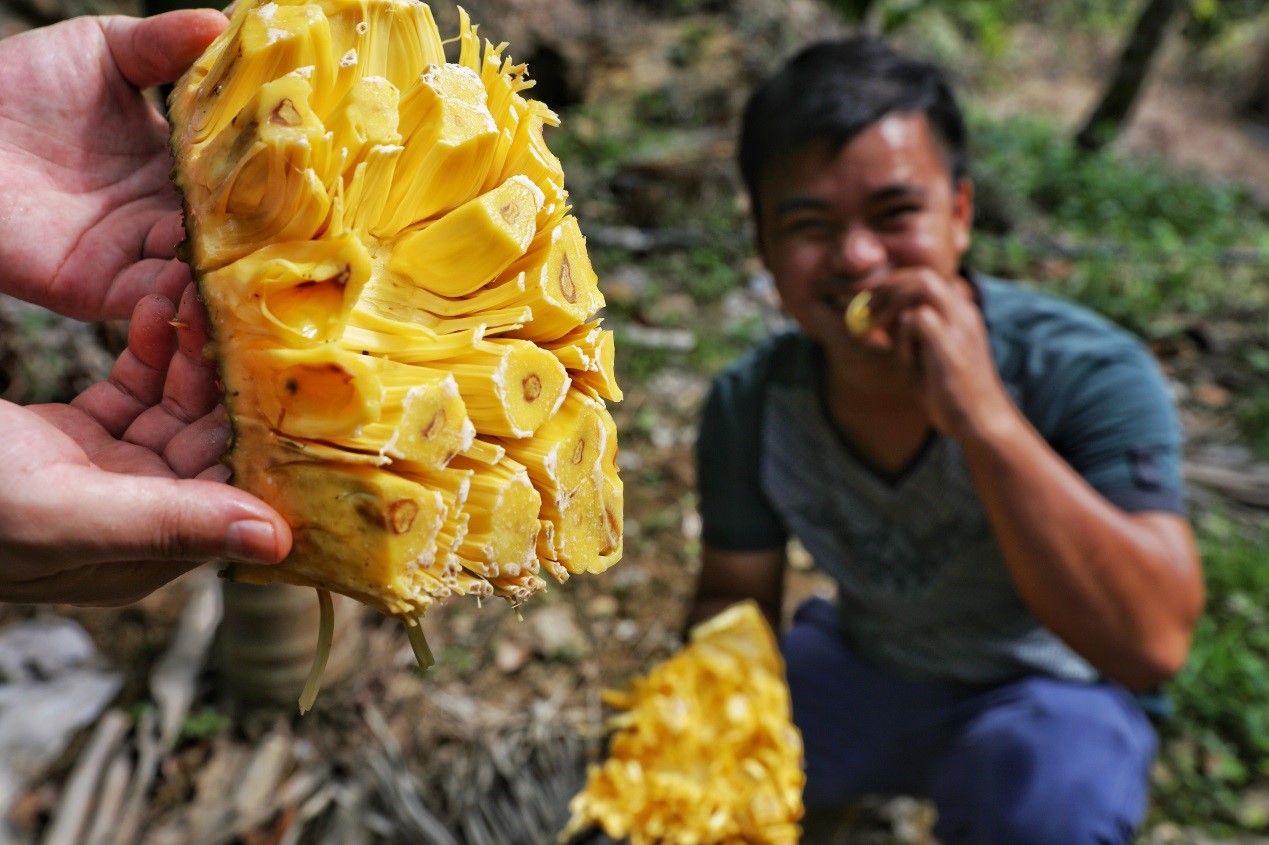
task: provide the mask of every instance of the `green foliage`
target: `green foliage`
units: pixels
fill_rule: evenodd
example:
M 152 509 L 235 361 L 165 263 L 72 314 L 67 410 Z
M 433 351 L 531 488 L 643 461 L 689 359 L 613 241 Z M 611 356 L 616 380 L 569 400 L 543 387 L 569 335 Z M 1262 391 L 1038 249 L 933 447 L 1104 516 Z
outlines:
M 1188 4 L 1187 17 L 1183 30 L 1186 37 L 1201 46 L 1217 39 L 1232 27 L 1251 21 L 1266 14 L 1265 0 L 1193 0 Z
M 877 22 L 882 33 L 893 34 L 909 28 L 928 30 L 928 21 L 938 18 L 948 24 L 985 56 L 998 58 L 1007 51 L 1012 27 L 1020 23 L 1032 23 L 1047 27 L 1060 28 L 1067 34 L 1076 31 L 1091 33 L 1118 33 L 1130 24 L 1138 5 L 1132 0 L 1066 0 L 1056 3 L 1045 0 L 831 0 L 828 5 L 837 10 L 848 23 L 859 24 L 871 19 Z M 1246 4 L 1257 0 L 1237 0 Z
M 893 32 L 922 16 L 939 15 L 948 21 L 962 37 L 974 44 L 987 57 L 1001 57 L 1008 46 L 1009 26 L 1014 20 L 1014 3 L 1009 0 L 963 0 L 953 3 L 942 0 L 887 0 L 882 7 L 881 19 L 883 32 Z
M 1253 449 L 1265 460 L 1269 460 L 1269 388 L 1260 391 L 1247 398 L 1238 409 L 1238 419 L 1240 426 L 1247 436 Z M 1252 350 L 1265 354 L 1263 349 Z M 1261 382 L 1269 382 L 1269 380 L 1262 377 Z
M 628 154 L 627 139 L 607 126 L 607 116 L 601 108 L 582 105 L 572 109 L 560 127 L 549 130 L 548 140 L 551 150 L 560 158 L 567 174 L 604 174 L 615 170 Z
M 181 738 L 188 741 L 197 741 L 210 738 L 219 734 L 228 729 L 231 723 L 229 716 L 208 705 L 187 715 L 181 725 Z
M 1263 283 L 1269 263 L 1269 213 L 1255 205 L 1249 193 L 1239 186 L 1213 183 L 1156 160 L 1129 159 L 1113 151 L 1083 153 L 1053 122 L 1036 118 L 994 120 L 973 116 L 973 169 L 980 199 L 980 216 L 992 222 L 992 231 L 976 232 L 972 257 L 973 265 L 986 272 L 1030 280 L 1084 303 L 1149 340 L 1191 320 L 1222 317 L 1251 318 L 1250 356 L 1269 350 L 1269 321 L 1253 317 L 1269 310 L 1269 288 Z M 1246 435 L 1267 456 L 1269 447 L 1269 363 L 1260 371 L 1249 357 L 1251 385 L 1235 411 Z
M 1185 823 L 1244 825 L 1249 821 L 1240 811 L 1239 792 L 1252 783 L 1269 780 L 1269 613 L 1263 604 L 1269 592 L 1269 553 L 1264 551 L 1269 535 L 1266 525 L 1241 525 L 1215 514 L 1199 524 L 1208 595 L 1207 610 L 1198 626 L 1189 663 L 1170 688 L 1178 716 L 1167 728 L 1155 801 L 1170 820 Z
M 1067 236 L 1107 243 L 1117 242 L 1146 258 L 1163 259 L 1185 252 L 1210 262 L 1225 250 L 1265 245 L 1264 227 L 1269 218 L 1255 207 L 1248 193 L 1238 186 L 1213 184 L 1159 161 L 1127 159 L 1113 152 L 1084 153 L 1071 144 L 1065 131 L 1047 119 L 1026 117 L 995 121 L 976 116 L 972 121 L 975 144 L 975 178 L 992 184 L 997 190 L 1020 198 Z
M 666 349 L 622 342 L 622 331 L 617 328 L 616 362 L 619 384 L 646 384 L 659 372 L 675 361 L 675 355 Z

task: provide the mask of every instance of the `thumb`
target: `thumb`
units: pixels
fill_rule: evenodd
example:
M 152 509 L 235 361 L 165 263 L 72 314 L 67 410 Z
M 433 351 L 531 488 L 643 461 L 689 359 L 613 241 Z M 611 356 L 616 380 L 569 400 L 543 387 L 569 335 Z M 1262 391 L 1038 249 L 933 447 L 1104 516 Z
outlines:
M 174 81 L 191 66 L 207 47 L 227 27 L 227 19 L 223 13 L 212 9 L 183 9 L 145 18 L 113 16 L 100 18 L 109 49 L 122 75 L 139 89 Z
M 104 471 L 91 466 L 66 467 L 66 476 L 53 489 L 76 490 L 75 501 L 83 504 L 77 513 L 56 530 L 63 546 L 77 550 L 82 563 L 133 560 L 177 560 L 198 561 L 223 558 L 270 564 L 280 561 L 290 550 L 292 539 L 290 527 L 279 514 L 262 501 L 243 491 L 218 482 L 125 475 Z

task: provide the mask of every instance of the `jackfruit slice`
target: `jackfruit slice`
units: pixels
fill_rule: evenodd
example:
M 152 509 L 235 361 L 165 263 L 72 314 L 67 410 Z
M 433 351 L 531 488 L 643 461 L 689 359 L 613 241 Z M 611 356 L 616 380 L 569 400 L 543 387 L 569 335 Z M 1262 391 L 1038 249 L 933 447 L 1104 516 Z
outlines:
M 397 239 L 389 266 L 391 271 L 412 280 L 419 288 L 446 296 L 460 296 L 472 293 L 488 283 L 525 252 L 535 230 L 535 216 L 542 203 L 542 192 L 524 176 L 513 176 L 497 188 L 465 203 L 440 219 L 419 229 L 405 232 Z
M 791 703 L 775 638 L 755 602 L 736 604 L 692 629 L 688 645 L 621 690 L 606 690 L 602 699 L 617 712 L 608 721 L 611 732 L 607 760 L 589 767 L 586 785 L 570 802 L 571 821 L 558 839 L 562 842 L 589 826 L 599 826 L 609 837 L 636 845 L 718 845 L 736 843 L 756 845 L 792 845 L 798 841 L 803 807 L 802 737 L 791 721 Z
M 549 230 L 542 243 L 532 245 L 526 255 L 508 268 L 508 276 L 523 274 L 527 302 L 533 309 L 533 319 L 513 333 L 517 336 L 537 341 L 546 341 L 558 338 L 585 321 L 605 305 L 597 285 L 597 278 L 585 249 L 584 239 L 574 218 L 567 218 Z
M 602 571 L 621 555 L 621 496 L 615 461 L 616 432 L 603 401 L 621 397 L 613 375 L 611 333 L 598 328 L 603 299 L 564 185 L 564 173 L 542 134 L 559 116 L 524 94 L 532 85 L 525 67 L 504 56 L 505 46 L 484 42 L 461 10 L 456 61 L 449 61 L 429 6 L 414 0 L 244 0 L 234 6 L 229 27 L 175 86 L 169 101 L 176 182 L 185 200 L 187 239 L 184 249 L 207 305 L 234 438 L 226 459 L 235 483 L 277 507 L 295 531 L 294 550 L 279 567 L 236 565 L 227 574 L 244 581 L 296 583 L 350 595 L 404 620 L 422 663 L 428 654 L 416 618 L 436 603 L 464 595 L 523 601 L 545 587 L 541 571 L 563 581 L 573 573 Z

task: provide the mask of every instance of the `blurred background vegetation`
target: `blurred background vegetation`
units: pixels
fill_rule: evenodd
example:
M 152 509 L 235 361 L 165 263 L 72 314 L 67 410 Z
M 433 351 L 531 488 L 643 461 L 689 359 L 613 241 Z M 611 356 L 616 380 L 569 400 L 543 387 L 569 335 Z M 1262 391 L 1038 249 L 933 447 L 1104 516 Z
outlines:
M 620 600 L 620 614 L 604 611 L 635 638 L 574 660 L 591 685 L 664 653 L 680 621 L 665 609 L 689 590 L 694 555 L 690 455 L 695 411 L 709 377 L 744 349 L 783 324 L 769 281 L 753 257 L 745 205 L 731 162 L 734 122 L 751 84 L 802 41 L 835 31 L 862 27 L 950 68 L 971 118 L 977 223 L 971 262 L 978 270 L 1042 287 L 1086 303 L 1141 336 L 1156 353 L 1183 412 L 1194 517 L 1206 568 L 1209 601 L 1189 666 L 1171 688 L 1175 714 L 1165 722 L 1152 813 L 1143 843 L 1269 842 L 1269 809 L 1269 350 L 1269 4 L 1257 0 L 472 0 L 463 4 L 493 40 L 508 40 L 563 121 L 547 140 L 564 161 L 570 193 L 608 300 L 606 325 L 615 329 L 625 401 L 618 407 L 627 495 L 627 561 L 601 589 Z M 0 302 L 0 397 L 31 401 L 63 400 L 108 365 L 108 357 L 74 343 L 48 315 Z M 10 0 L 0 6 L 36 24 L 87 11 L 142 9 L 131 0 Z M 456 640 L 432 680 L 440 687 L 489 670 L 489 655 Z M 443 26 L 453 31 L 453 7 L 432 3 Z M 0 36 L 16 30 L 15 17 L 0 15 Z M 106 347 L 120 335 L 102 331 Z

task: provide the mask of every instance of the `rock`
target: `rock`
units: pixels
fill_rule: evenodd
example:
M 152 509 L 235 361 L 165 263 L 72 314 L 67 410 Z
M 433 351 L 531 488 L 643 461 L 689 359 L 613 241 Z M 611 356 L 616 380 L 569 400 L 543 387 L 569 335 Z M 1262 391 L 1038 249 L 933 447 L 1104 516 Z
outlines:
M 592 618 L 599 619 L 610 618 L 616 615 L 620 608 L 618 600 L 613 596 L 609 594 L 600 594 L 591 599 L 588 604 L 588 609 Z
M 549 659 L 562 659 L 571 660 L 585 656 L 590 650 L 589 643 L 577 624 L 570 606 L 560 604 L 543 605 L 526 620 L 531 624 L 538 652 Z
M 504 674 L 513 674 L 523 668 L 532 659 L 532 651 L 519 642 L 507 639 L 502 639 L 496 644 L 494 659 L 496 667 Z
M 87 634 L 72 620 L 39 618 L 10 626 L 0 633 L 0 662 L 9 682 L 0 684 L 0 811 L 5 817 L 0 823 L 0 841 L 11 841 L 7 814 L 15 799 L 33 783 L 56 761 L 79 731 L 96 720 L 118 692 L 122 684 L 121 674 L 97 667 L 98 654 Z
M 1193 388 L 1192 395 L 1195 400 L 1208 408 L 1217 409 L 1226 407 L 1230 400 L 1230 394 L 1228 390 L 1215 383 L 1202 383 Z

